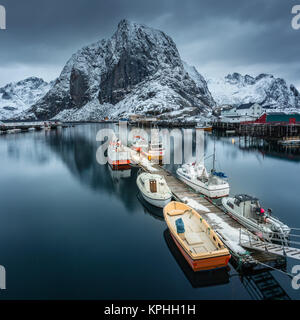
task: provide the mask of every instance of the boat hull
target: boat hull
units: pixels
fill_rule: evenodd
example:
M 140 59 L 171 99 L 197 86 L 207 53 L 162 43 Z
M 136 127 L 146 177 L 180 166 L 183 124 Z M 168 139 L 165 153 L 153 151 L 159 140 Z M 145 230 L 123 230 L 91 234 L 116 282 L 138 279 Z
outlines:
M 176 245 L 190 266 L 194 272 L 208 270 L 217 269 L 227 267 L 228 264 L 231 257 L 231 255 L 218 256 L 214 257 L 199 259 L 195 260 L 190 257 L 182 247 L 173 234 L 171 230 L 170 232 L 172 237 Z
M 201 186 L 188 179 L 184 176 L 180 174 L 181 173 L 177 171 L 177 176 L 178 174 L 179 179 L 192 188 L 196 191 L 201 193 L 205 195 L 210 198 L 216 199 L 217 198 L 222 198 L 228 196 L 229 194 L 230 189 L 229 186 L 225 187 L 219 187 L 214 190 L 209 189 Z
M 131 164 L 129 153 L 126 151 L 119 151 L 118 147 L 109 146 L 108 151 L 108 162 L 110 166 L 111 166 L 113 170 L 123 170 L 130 169 L 130 162 Z
M 131 164 L 130 160 L 114 160 L 108 159 L 108 162 L 112 169 L 115 170 L 126 170 L 131 168 Z
M 160 208 L 164 208 L 164 206 L 166 206 L 172 199 L 172 197 L 171 197 L 167 199 L 154 199 L 147 196 L 141 191 L 141 194 L 144 200 L 151 204 L 153 206 Z

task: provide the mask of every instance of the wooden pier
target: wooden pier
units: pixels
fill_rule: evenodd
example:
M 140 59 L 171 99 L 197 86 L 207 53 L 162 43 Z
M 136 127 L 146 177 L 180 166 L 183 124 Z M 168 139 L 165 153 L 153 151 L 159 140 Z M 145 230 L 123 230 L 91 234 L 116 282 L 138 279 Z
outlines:
M 233 243 L 226 235 L 223 228 L 225 223 L 227 225 L 238 233 L 245 229 L 242 225 L 227 214 L 216 204 L 211 201 L 203 195 L 193 190 L 188 186 L 160 165 L 151 163 L 149 165 L 145 165 L 145 160 L 137 161 L 143 157 L 134 155 L 133 159 L 143 171 L 158 174 L 164 177 L 175 199 L 179 201 L 187 203 L 187 199 L 194 201 L 198 203 L 209 210 L 209 212 L 195 208 L 196 211 L 205 218 L 219 236 L 230 251 L 235 264 L 239 268 L 254 268 L 262 265 L 265 267 L 266 265 L 279 267 L 285 265 L 286 259 L 274 254 L 249 249 L 245 249 L 245 253 L 238 253 L 236 249 L 237 244 L 239 247 L 239 242 Z M 209 217 L 209 213 L 212 213 L 222 220 L 222 225 L 218 224 Z
M 237 135 L 242 136 L 246 136 L 262 138 L 268 140 L 278 140 L 283 139 L 289 137 L 296 137 L 300 136 L 300 124 L 296 123 L 297 124 L 281 123 L 252 123 L 246 124 L 236 123 L 212 122 L 213 129 L 224 131 L 229 131 L 234 130 Z
M 55 129 L 59 127 L 67 127 L 68 125 L 58 122 L 47 122 L 46 126 L 44 122 L 29 123 L 23 122 L 21 123 L 4 123 L 2 126 L 0 123 L 0 133 L 19 132 L 24 132 L 28 131 L 33 130 L 39 131 L 45 129 Z

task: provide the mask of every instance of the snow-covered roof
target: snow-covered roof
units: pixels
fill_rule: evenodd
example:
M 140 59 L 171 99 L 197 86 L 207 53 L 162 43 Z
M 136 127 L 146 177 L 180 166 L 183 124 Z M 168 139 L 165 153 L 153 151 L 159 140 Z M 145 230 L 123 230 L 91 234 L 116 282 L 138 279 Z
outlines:
M 246 109 L 250 109 L 254 104 L 255 103 L 245 103 L 247 104 L 242 104 L 238 106 L 237 107 L 238 110 Z

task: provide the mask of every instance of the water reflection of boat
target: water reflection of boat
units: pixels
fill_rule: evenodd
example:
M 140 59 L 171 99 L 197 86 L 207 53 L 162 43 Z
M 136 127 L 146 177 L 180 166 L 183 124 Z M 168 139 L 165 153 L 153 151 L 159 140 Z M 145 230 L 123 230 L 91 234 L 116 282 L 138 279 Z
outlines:
M 193 288 L 197 288 L 204 287 L 221 285 L 229 283 L 229 276 L 228 269 L 225 268 L 199 272 L 193 272 L 189 265 L 180 252 L 174 242 L 168 229 L 164 230 L 164 238 L 169 249 L 174 258 L 185 275 L 191 284 Z
M 120 170 L 113 170 L 111 166 L 108 166 L 109 170 L 111 176 L 113 181 L 115 182 L 119 182 L 121 179 L 128 178 L 131 176 L 131 167 L 130 169 Z
M 131 169 L 119 170 L 115 170 L 109 165 L 107 165 L 108 169 L 109 172 L 113 183 L 114 189 L 118 194 L 122 194 L 120 193 L 124 192 L 124 189 L 128 183 L 129 179 L 131 176 Z
M 163 221 L 164 221 L 163 214 L 163 210 L 160 208 L 153 206 L 145 200 L 142 196 L 140 192 L 137 193 L 137 198 L 144 208 L 147 213 L 148 213 L 156 219 Z

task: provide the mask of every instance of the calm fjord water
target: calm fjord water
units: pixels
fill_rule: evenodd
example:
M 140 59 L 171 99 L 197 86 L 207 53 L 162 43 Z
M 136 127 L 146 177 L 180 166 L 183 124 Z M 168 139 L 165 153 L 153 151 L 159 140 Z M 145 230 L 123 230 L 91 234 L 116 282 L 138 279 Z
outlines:
M 0 290 L 0 299 L 252 299 L 243 279 L 232 266 L 229 271 L 211 272 L 195 275 L 189 269 L 171 240 L 164 221 L 160 217 L 160 212 L 139 201 L 136 183 L 137 167 L 123 173 L 113 172 L 108 167 L 99 165 L 96 160 L 96 151 L 99 145 L 95 138 L 97 131 L 104 125 L 96 124 L 87 124 L 54 131 L 25 133 L 0 136 L 0 264 L 6 268 L 7 278 L 7 290 Z M 260 197 L 265 208 L 271 207 L 274 213 L 290 226 L 300 227 L 299 209 L 300 205 L 299 189 L 300 155 L 296 152 L 289 154 L 264 148 L 244 149 L 232 143 L 232 138 L 216 137 L 217 164 L 229 177 L 233 194 L 244 192 Z M 300 291 L 292 290 L 290 278 L 275 271 L 271 273 L 291 298 L 300 299 Z M 213 149 L 213 136 L 206 136 L 206 153 L 210 154 Z M 288 260 L 288 271 L 298 261 Z

